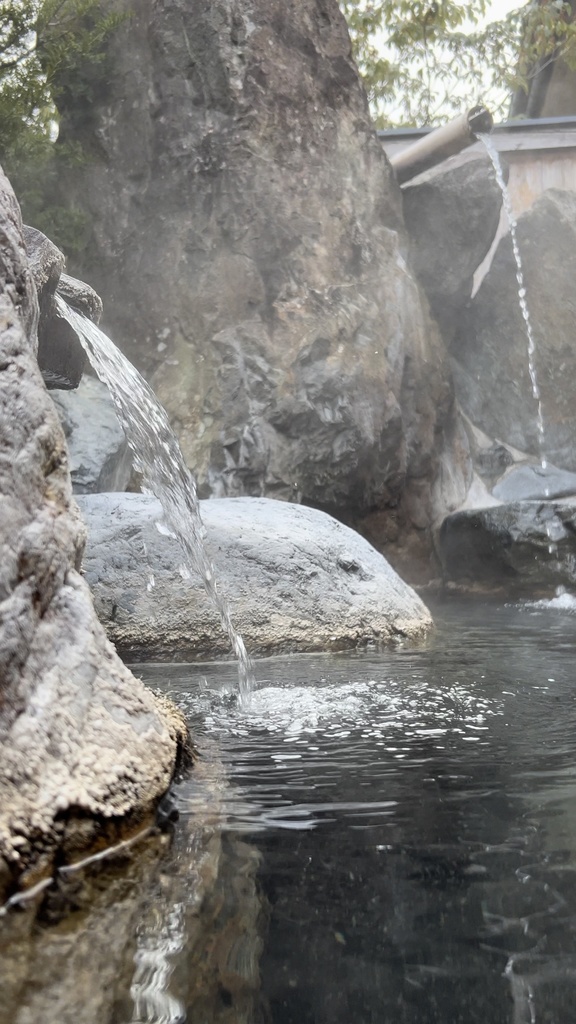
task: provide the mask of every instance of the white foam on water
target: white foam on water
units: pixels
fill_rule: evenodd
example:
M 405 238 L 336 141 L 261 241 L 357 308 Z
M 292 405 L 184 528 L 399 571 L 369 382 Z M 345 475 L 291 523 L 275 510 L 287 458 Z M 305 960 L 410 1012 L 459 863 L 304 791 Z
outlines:
M 562 611 L 563 612 L 576 613 L 576 596 L 566 592 L 557 595 L 553 598 L 538 600 L 539 601 L 526 602 L 527 607 L 542 610 Z
M 486 717 L 504 713 L 501 698 L 487 699 L 457 682 L 441 687 L 429 685 L 424 682 L 408 683 L 391 680 L 377 680 L 323 685 L 265 686 L 253 692 L 249 709 L 231 706 L 229 696 L 209 692 L 191 699 L 204 705 L 204 724 L 209 735 L 245 737 L 264 733 L 278 741 L 295 744 L 308 743 L 314 737 L 347 740 L 383 739 L 398 734 L 407 738 L 418 736 L 433 738 L 443 737 L 448 731 L 471 729 L 477 733 L 486 730 Z

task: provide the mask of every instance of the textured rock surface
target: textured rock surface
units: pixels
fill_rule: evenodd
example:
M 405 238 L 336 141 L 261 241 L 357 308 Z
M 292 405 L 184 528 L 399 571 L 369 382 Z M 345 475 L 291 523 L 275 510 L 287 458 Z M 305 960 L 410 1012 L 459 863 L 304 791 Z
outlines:
M 115 654 L 95 616 L 88 588 L 76 570 L 86 534 L 72 502 L 65 441 L 56 412 L 44 387 L 33 351 L 33 342 L 22 328 L 33 321 L 35 300 L 21 234 L 20 214 L 7 180 L 2 176 L 0 180 L 0 429 L 2 440 L 0 471 L 0 863 L 0 890 L 10 869 L 15 872 L 73 832 L 77 817 L 95 816 L 99 821 L 148 810 L 167 788 L 174 768 L 177 743 L 158 711 L 153 695 L 137 683 Z
M 498 225 L 502 203 L 501 192 L 495 180 L 490 159 L 486 155 L 467 160 L 463 163 L 442 165 L 403 189 L 404 216 L 410 239 L 411 264 L 428 297 L 431 309 L 442 330 L 445 340 L 449 342 L 453 336 L 462 310 L 471 297 L 474 273 L 490 248 Z
M 552 592 L 559 585 L 573 590 L 576 585 L 576 502 L 560 502 L 523 501 L 479 510 L 461 511 L 447 517 L 442 525 L 439 538 L 439 551 L 445 579 L 472 588 L 504 591 L 511 594 L 538 595 Z
M 251 653 L 327 650 L 424 634 L 431 625 L 430 615 L 418 597 L 365 540 L 324 513 L 304 507 L 266 499 L 239 498 L 201 502 L 201 511 L 207 532 L 208 548 L 231 606 L 233 620 Z M 125 655 L 180 659 L 230 651 L 212 607 L 199 583 L 182 581 L 179 570 L 182 558 L 177 541 L 159 534 L 154 523 L 162 520 L 161 506 L 152 498 L 137 494 L 78 496 L 89 533 L 83 566 L 100 617 L 109 635 Z
M 452 405 L 451 387 L 442 345 L 404 260 L 407 244 L 401 224 L 401 198 L 374 133 L 353 62 L 346 27 L 335 0 L 168 0 L 160 4 L 142 0 L 137 18 L 131 18 L 113 39 L 108 78 L 88 111 L 79 92 L 62 96 L 61 138 L 80 141 L 91 156 L 65 185 L 68 196 L 86 209 L 95 232 L 78 271 L 93 282 L 105 300 L 107 324 L 116 340 L 147 375 L 167 409 L 204 495 L 266 494 L 335 509 L 392 508 L 401 518 L 400 497 L 413 485 L 414 500 L 404 512 L 429 522 L 430 486 Z M 114 9 L 133 10 L 131 0 L 121 0 Z
M 23 236 L 30 267 L 33 275 L 39 300 L 39 317 L 37 335 L 37 357 L 46 386 L 50 388 L 75 388 L 81 379 L 86 360 L 83 350 L 74 331 L 57 313 L 53 302 L 65 263 L 65 256 L 43 233 L 32 227 L 23 226 Z
M 60 416 L 68 446 L 70 471 L 74 493 L 90 493 L 102 491 L 122 491 L 128 488 L 132 472 L 132 458 L 125 437 L 106 387 L 93 377 L 85 376 L 75 391 L 54 391 L 52 397 Z
M 549 190 L 518 220 L 518 234 L 530 310 L 536 342 L 536 361 L 546 432 L 546 452 L 549 460 L 562 468 L 576 470 L 576 352 L 573 342 L 576 331 L 576 297 L 573 281 L 574 252 L 576 247 L 576 194 L 567 191 Z M 465 412 L 488 435 L 537 456 L 536 404 L 532 396 L 528 368 L 527 343 L 524 321 L 518 303 L 518 288 L 510 238 L 506 237 L 500 243 L 490 271 L 463 319 L 453 346 L 457 393 Z
M 494 487 L 492 491 L 494 497 L 503 502 L 515 502 L 524 500 L 551 499 L 576 495 L 576 474 L 560 470 L 553 466 L 542 467 L 538 465 L 524 465 L 512 468 Z
M 66 302 L 97 324 L 100 322 L 103 310 L 102 301 L 96 292 L 86 282 L 78 280 L 62 272 L 59 278 L 57 286 L 57 292 Z

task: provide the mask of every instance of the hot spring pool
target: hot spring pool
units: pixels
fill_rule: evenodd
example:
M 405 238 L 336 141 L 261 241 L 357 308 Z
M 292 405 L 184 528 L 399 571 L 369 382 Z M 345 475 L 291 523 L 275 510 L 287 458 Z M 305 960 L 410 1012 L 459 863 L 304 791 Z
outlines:
M 427 644 L 387 652 L 273 659 L 257 665 L 258 687 L 246 709 L 237 706 L 233 666 L 139 666 L 136 671 L 171 695 L 187 711 L 194 734 L 214 742 L 231 786 L 225 797 L 227 833 L 239 835 L 258 852 L 257 884 L 265 909 L 256 1019 L 292 1024 L 348 1022 L 526 1024 L 576 1021 L 576 604 L 569 599 L 546 605 L 500 606 L 453 601 L 434 610 L 438 628 Z M 177 788 L 182 822 L 195 813 L 194 779 Z
M 200 808 L 207 813 L 203 769 L 175 787 L 180 814 L 170 847 L 129 928 L 107 1024 L 206 1024 L 213 1021 L 253 1024 L 563 1024 L 576 1020 L 576 602 L 566 598 L 546 605 L 498 606 L 454 600 L 433 609 L 438 627 L 428 642 L 391 651 L 271 659 L 257 663 L 257 689 L 246 708 L 237 703 L 235 665 L 137 665 L 133 670 L 185 708 L 206 765 L 216 766 L 210 783 L 219 803 L 206 842 L 199 844 L 193 827 Z M 64 926 L 80 940 L 87 916 L 73 912 Z M 24 994 L 16 1024 L 32 1022 Z

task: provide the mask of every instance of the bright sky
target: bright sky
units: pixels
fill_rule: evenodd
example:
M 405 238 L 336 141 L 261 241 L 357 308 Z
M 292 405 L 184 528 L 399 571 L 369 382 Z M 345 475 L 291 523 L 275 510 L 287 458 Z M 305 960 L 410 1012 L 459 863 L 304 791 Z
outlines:
M 488 20 L 495 20 L 504 16 L 514 9 L 524 5 L 525 0 L 494 0 L 490 5 Z
M 504 17 L 513 10 L 525 6 L 527 0 L 493 0 L 489 5 L 488 13 L 485 21 L 487 22 L 496 20 Z M 491 107 L 489 94 L 486 98 L 488 107 Z
M 521 8 L 526 4 L 527 0 L 493 0 L 488 5 L 488 9 L 484 19 L 484 23 L 492 22 L 504 17 L 513 10 Z M 496 110 L 503 97 L 499 92 L 492 92 L 487 89 L 483 96 L 478 97 L 492 110 Z M 458 96 L 461 92 L 458 81 L 453 83 L 452 94 Z M 387 111 L 393 118 L 399 114 L 394 109 L 393 105 L 390 105 Z M 382 48 L 385 53 L 385 45 Z

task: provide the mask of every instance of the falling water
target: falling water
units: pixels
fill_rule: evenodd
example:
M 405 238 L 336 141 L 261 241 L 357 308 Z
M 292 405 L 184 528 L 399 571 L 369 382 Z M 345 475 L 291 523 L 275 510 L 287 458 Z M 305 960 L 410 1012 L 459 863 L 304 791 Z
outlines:
M 508 221 L 514 257 L 516 265 L 516 275 L 520 308 L 524 320 L 527 340 L 528 366 L 533 396 L 537 407 L 537 418 L 538 448 L 541 465 L 544 470 L 547 466 L 547 462 L 544 452 L 545 433 L 541 397 L 537 374 L 536 361 L 536 344 L 529 310 L 526 299 L 526 290 L 516 228 L 517 224 L 513 211 L 511 200 L 504 178 L 498 152 L 489 135 L 478 134 L 478 138 L 484 146 L 490 158 L 494 168 L 496 180 L 502 194 L 504 207 Z
M 185 462 L 177 439 L 170 425 L 165 411 L 144 379 L 107 336 L 93 323 L 57 296 L 56 301 L 59 312 L 75 330 L 96 372 L 109 389 L 135 460 L 135 467 L 142 475 L 144 492 L 154 494 L 162 505 L 167 525 L 182 547 L 186 557 L 183 575 L 199 574 L 208 595 L 214 604 L 238 662 L 240 699 L 246 701 L 252 689 L 253 669 L 242 638 L 233 626 L 228 602 L 218 589 L 214 567 L 205 548 L 205 530 L 200 514 L 194 479 Z

